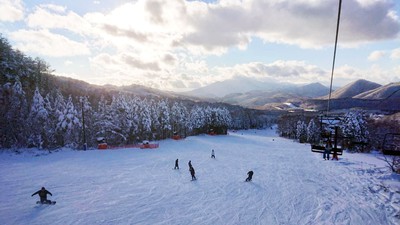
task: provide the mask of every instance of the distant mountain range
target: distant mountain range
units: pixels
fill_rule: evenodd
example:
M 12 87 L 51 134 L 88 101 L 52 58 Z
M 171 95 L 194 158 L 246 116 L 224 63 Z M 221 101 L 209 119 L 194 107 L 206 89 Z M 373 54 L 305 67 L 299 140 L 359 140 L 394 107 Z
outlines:
M 293 84 L 285 83 L 279 83 L 271 80 L 262 82 L 255 79 L 243 77 L 237 77 L 223 81 L 216 82 L 206 86 L 187 92 L 182 93 L 183 95 L 190 96 L 202 97 L 211 98 L 222 98 L 227 95 L 239 93 L 243 93 L 255 91 L 275 91 L 293 87 Z
M 149 96 L 185 99 L 195 101 L 219 102 L 234 105 L 239 105 L 248 108 L 264 110 L 284 111 L 291 110 L 326 110 L 329 93 L 329 88 L 319 83 L 314 83 L 303 85 L 297 85 L 288 83 L 266 82 L 259 82 L 253 79 L 237 78 L 215 83 L 192 91 L 183 93 L 162 91 L 139 85 L 119 86 L 109 85 L 99 86 L 77 81 L 70 78 L 52 77 L 59 82 L 53 83 L 62 90 L 72 88 L 77 91 L 81 90 L 81 95 L 85 95 L 86 91 L 91 89 L 110 93 L 126 92 L 143 97 Z M 374 110 L 400 111 L 400 82 L 392 83 L 386 85 L 382 85 L 365 80 L 358 80 L 356 81 L 337 89 L 331 93 L 331 109 L 335 109 L 339 110 L 343 109 L 358 108 Z
M 304 109 L 324 110 L 327 106 L 327 101 L 329 97 L 329 88 L 319 83 L 315 83 L 304 85 L 297 85 L 288 83 L 266 82 L 260 82 L 253 79 L 243 78 L 235 78 L 228 80 L 214 83 L 210 85 L 188 92 L 181 94 L 186 96 L 213 99 L 217 101 L 251 108 L 267 110 L 281 110 Z M 379 84 L 366 80 L 360 79 L 337 89 L 331 93 L 332 109 L 361 108 L 379 110 L 379 109 L 393 111 L 400 110 L 400 82 L 387 84 L 383 86 Z
M 273 81 L 267 81 L 261 82 L 257 80 L 249 78 L 237 77 L 235 78 L 219 82 L 187 92 L 180 94 L 187 96 L 211 99 L 231 104 L 236 104 L 252 108 L 258 108 L 270 103 L 281 103 L 288 100 L 320 97 L 328 94 L 330 89 L 319 83 L 315 83 L 304 85 L 299 85 L 288 83 L 280 83 Z
M 372 82 L 367 81 L 363 80 L 359 80 L 339 89 L 332 93 L 331 104 L 331 109 L 339 110 L 344 109 L 357 108 L 373 110 L 380 110 L 387 111 L 396 112 L 400 111 L 400 82 L 392 83 L 385 85 L 377 85 Z M 327 107 L 327 99 L 328 98 L 324 97 L 319 99 L 309 99 L 303 102 L 301 106 L 303 108 L 312 108 L 318 110 L 322 110 Z M 360 89 L 360 84 L 364 84 L 370 88 L 361 87 Z

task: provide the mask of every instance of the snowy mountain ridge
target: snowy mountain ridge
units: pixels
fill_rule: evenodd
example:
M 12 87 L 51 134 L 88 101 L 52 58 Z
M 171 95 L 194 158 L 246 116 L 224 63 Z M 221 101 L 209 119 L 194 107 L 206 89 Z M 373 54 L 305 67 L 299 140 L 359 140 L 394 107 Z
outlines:
M 331 99 L 335 99 L 352 98 L 360 94 L 373 90 L 382 86 L 382 85 L 369 81 L 362 79 L 361 79 L 350 83 L 332 92 L 331 97 Z M 328 95 L 321 97 L 321 99 L 328 99 Z
M 319 83 L 314 83 L 303 85 L 297 85 L 288 83 L 264 82 L 259 82 L 251 78 L 237 77 L 228 80 L 215 83 L 183 94 L 189 96 L 206 97 L 209 99 L 214 99 L 219 102 L 224 102 L 230 104 L 244 106 L 244 107 L 265 110 L 287 110 L 287 105 L 283 104 L 289 102 L 295 105 L 310 107 L 316 109 L 324 109 L 329 95 L 329 88 Z M 380 105 L 385 105 L 384 109 L 400 110 L 400 108 L 395 107 L 400 101 L 398 97 L 400 87 L 399 83 L 395 83 L 382 86 L 382 85 L 362 79 L 350 83 L 333 91 L 330 99 L 340 102 L 337 106 L 340 108 L 346 107 L 350 108 L 357 107 L 366 107 L 372 109 L 379 109 Z M 383 104 L 376 102 L 383 98 L 383 96 L 392 96 Z
M 264 92 L 283 93 L 287 92 L 296 94 L 301 96 L 314 97 L 318 97 L 327 94 L 329 90 L 328 88 L 319 83 L 315 83 L 303 85 L 300 85 L 287 82 L 265 81 L 260 81 L 253 78 L 240 77 L 236 77 L 224 81 L 220 81 L 191 91 L 182 93 L 182 94 L 190 96 L 204 97 L 222 99 L 234 95 L 246 95 L 250 93 L 255 93 L 258 91 Z
M 400 82 L 395 82 L 397 83 L 392 83 L 378 87 L 378 88 L 368 91 L 362 93 L 355 96 L 354 97 L 354 98 L 367 99 L 379 99 L 396 98 L 400 98 Z

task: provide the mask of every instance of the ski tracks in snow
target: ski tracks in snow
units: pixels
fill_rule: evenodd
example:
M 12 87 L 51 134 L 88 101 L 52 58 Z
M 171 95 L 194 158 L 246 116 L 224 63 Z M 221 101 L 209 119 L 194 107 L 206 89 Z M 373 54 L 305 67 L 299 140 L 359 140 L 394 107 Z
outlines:
M 379 181 L 377 172 L 382 169 L 370 167 L 363 168 L 362 163 L 358 164 L 354 162 L 350 163 L 344 158 L 339 161 L 321 161 L 322 166 L 318 167 L 323 170 L 321 176 L 321 180 L 317 181 L 319 186 L 318 195 L 318 204 L 319 211 L 316 218 L 316 221 L 333 224 L 398 224 L 400 221 L 398 217 L 399 211 L 397 200 L 399 195 L 396 191 L 390 190 Z
M 400 192 L 383 181 L 388 172 L 381 168 L 349 158 L 347 153 L 337 161 L 324 161 L 321 154 L 310 152 L 310 146 L 277 137 L 273 131 L 252 131 L 232 133 L 226 136 L 197 136 L 178 141 L 167 140 L 160 144 L 160 148 L 153 150 L 133 150 L 97 151 L 58 153 L 49 156 L 21 159 L 17 156 L 3 159 L 0 167 L 2 171 L 0 191 L 6 193 L 10 190 L 17 190 L 17 194 L 3 198 L 7 206 L 0 206 L 0 223 L 5 224 L 176 224 L 215 224 L 306 225 L 333 224 L 345 225 L 386 224 L 391 225 L 400 224 L 399 215 Z M 34 191 L 33 185 L 38 185 L 36 180 L 45 180 L 45 185 L 54 195 L 57 205 L 46 207 L 31 207 L 29 195 Z M 198 179 L 192 183 L 187 163 L 191 160 Z M 249 170 L 254 170 L 253 182 L 244 182 Z M 173 170 L 175 158 L 179 158 L 180 170 Z M 215 149 L 216 159 L 210 159 L 212 149 Z M 7 207 L 9 202 L 18 202 L 13 208 Z

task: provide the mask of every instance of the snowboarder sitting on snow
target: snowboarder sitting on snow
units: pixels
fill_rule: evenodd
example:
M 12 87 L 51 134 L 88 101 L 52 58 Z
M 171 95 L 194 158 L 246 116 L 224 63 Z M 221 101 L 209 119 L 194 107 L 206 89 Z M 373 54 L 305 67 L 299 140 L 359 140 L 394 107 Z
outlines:
M 248 176 L 245 181 L 248 182 L 252 180 L 253 172 L 254 171 L 249 171 L 247 174 Z
M 191 165 L 189 169 L 189 170 L 191 174 L 192 178 L 192 182 L 193 180 L 197 180 L 197 178 L 195 176 L 195 171 L 193 167 Z
M 40 198 L 40 202 L 43 204 L 47 203 L 48 204 L 52 203 L 51 202 L 50 200 L 47 200 L 47 194 L 51 195 L 52 197 L 52 193 L 51 193 L 43 187 L 42 186 L 41 190 L 38 191 L 32 194 L 31 196 L 33 196 L 37 194 L 38 194 Z
M 330 156 L 330 153 L 332 149 L 332 145 L 330 140 L 328 140 L 326 144 L 325 149 L 323 154 L 323 158 L 326 160 L 329 160 Z
M 211 158 L 215 158 L 215 154 L 214 149 L 212 149 Z
M 179 169 L 178 160 L 179 159 L 176 159 L 175 164 L 174 170 L 175 169 Z

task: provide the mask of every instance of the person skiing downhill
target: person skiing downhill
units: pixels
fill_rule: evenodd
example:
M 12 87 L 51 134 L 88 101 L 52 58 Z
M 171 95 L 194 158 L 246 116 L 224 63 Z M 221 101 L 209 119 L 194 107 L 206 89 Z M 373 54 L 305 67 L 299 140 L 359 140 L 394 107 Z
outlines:
M 212 149 L 211 158 L 215 158 L 215 154 L 214 149 Z
M 178 159 L 176 159 L 175 164 L 175 165 L 174 169 L 178 169 L 179 171 Z
M 252 180 L 253 172 L 254 171 L 249 171 L 247 174 L 248 176 L 245 181 L 248 182 Z
M 38 191 L 32 194 L 31 196 L 33 196 L 37 194 L 39 195 L 40 199 L 40 203 L 45 204 L 49 204 L 52 202 L 49 200 L 47 200 L 47 194 L 51 195 L 52 197 L 52 193 L 50 193 L 47 189 L 46 191 L 45 187 L 42 187 L 41 190 Z
M 193 182 L 193 180 L 197 180 L 197 178 L 195 176 L 195 171 L 193 167 L 191 165 L 189 169 L 189 170 L 191 174 L 192 180 Z

